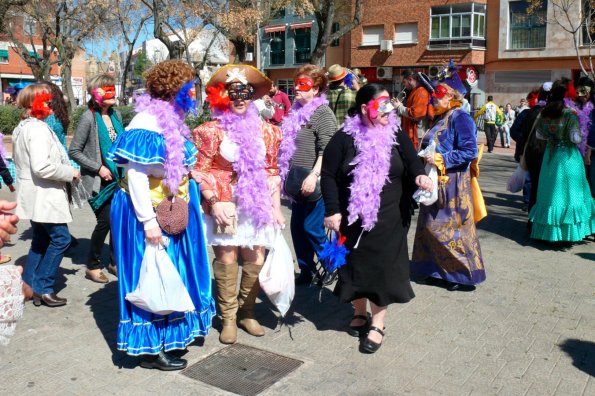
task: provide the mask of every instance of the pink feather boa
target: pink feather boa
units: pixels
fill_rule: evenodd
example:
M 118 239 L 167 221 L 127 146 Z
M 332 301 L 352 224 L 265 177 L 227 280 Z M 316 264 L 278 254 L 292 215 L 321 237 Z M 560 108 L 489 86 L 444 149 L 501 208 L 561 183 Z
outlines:
M 393 111 L 389 116 L 389 123 L 385 126 L 379 126 L 369 127 L 364 124 L 359 115 L 346 118 L 343 131 L 353 137 L 356 150 L 356 155 L 351 164 L 356 166 L 350 174 L 354 177 L 350 187 L 350 196 L 348 206 L 348 221 L 349 225 L 353 224 L 359 217 L 362 221 L 362 228 L 366 231 L 370 231 L 377 221 L 377 217 L 381 202 L 380 195 L 385 184 L 389 181 L 388 176 L 391 163 L 391 154 L 393 146 L 397 145 L 396 132 L 399 123 Z
M 314 113 L 321 105 L 328 104 L 325 93 L 315 98 L 303 107 L 297 100 L 292 107 L 291 111 L 284 119 L 281 128 L 283 133 L 283 137 L 279 152 L 279 156 L 278 161 L 282 182 L 284 181 L 288 171 L 290 162 L 296 150 L 296 138 L 298 133 L 308 122 Z
M 256 229 L 260 229 L 267 225 L 272 223 L 272 198 L 267 183 L 267 174 L 265 168 L 266 153 L 264 149 L 264 142 L 261 134 L 262 126 L 262 121 L 255 106 L 251 104 L 244 115 L 238 115 L 230 111 L 221 112 L 217 110 L 212 117 L 218 121 L 220 126 L 226 133 L 230 140 L 238 146 L 238 154 L 236 159 L 233 163 L 233 168 L 238 176 L 236 191 L 238 202 L 238 211 L 249 218 Z
M 135 110 L 137 113 L 146 112 L 156 117 L 158 125 L 161 129 L 161 134 L 164 136 L 166 157 L 164 165 L 165 171 L 165 176 L 164 183 L 173 195 L 177 192 L 179 185 L 183 178 L 188 172 L 183 164 L 185 153 L 185 143 L 188 138 L 190 133 L 189 129 L 185 123 L 185 114 L 172 102 L 168 102 L 158 99 L 153 98 L 146 93 L 135 98 Z
M 585 155 L 587 148 L 586 142 L 591 122 L 591 114 L 594 108 L 592 101 L 587 101 L 582 108 L 574 101 L 569 98 L 564 98 L 565 106 L 575 111 L 579 119 L 579 122 L 581 134 L 581 141 L 578 145 L 579 150 L 583 156 Z

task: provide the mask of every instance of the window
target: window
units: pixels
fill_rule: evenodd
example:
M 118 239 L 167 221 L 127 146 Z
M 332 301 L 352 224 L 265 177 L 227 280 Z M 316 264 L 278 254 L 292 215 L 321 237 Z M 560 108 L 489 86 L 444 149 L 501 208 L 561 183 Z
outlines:
M 395 35 L 394 44 L 412 44 L 418 42 L 418 27 L 416 22 L 411 24 L 399 24 L 395 26 Z
M 430 42 L 429 47 L 451 48 L 456 46 L 475 47 L 485 48 L 485 28 L 486 8 L 485 4 L 470 3 L 459 4 L 431 7 Z
M 340 30 L 340 24 L 336 22 L 334 22 L 332 26 L 332 32 L 333 34 Z M 330 45 L 332 47 L 338 47 L 340 44 L 340 39 L 335 39 L 337 40 L 333 40 Z
M 9 55 L 8 44 L 6 43 L 0 43 L 0 64 L 5 64 L 9 62 Z
M 294 30 L 295 50 L 295 64 L 307 63 L 311 60 L 311 28 L 300 28 Z
M 26 14 L 23 18 L 23 33 L 28 36 L 34 36 L 36 33 L 36 20 L 31 17 L 27 15 Z
M 277 80 L 277 85 L 279 89 L 287 94 L 291 102 L 292 101 L 293 102 L 295 96 L 294 87 L 294 81 L 290 79 L 279 79 L 281 80 Z
M 525 1 L 514 1 L 509 3 L 510 16 L 509 49 L 520 49 L 543 48 L 546 46 L 546 26 L 547 2 L 542 2 L 539 8 L 530 14 L 528 12 L 529 3 Z
M 285 31 L 280 31 L 278 32 L 270 33 L 270 65 L 285 65 Z
M 384 26 L 367 26 L 363 27 L 363 31 L 362 44 L 360 44 L 364 46 L 369 45 L 380 45 L 380 41 L 384 38 Z
M 591 0 L 582 0 L 583 4 L 583 17 L 582 36 L 582 45 L 593 45 L 595 41 L 595 11 L 591 4 Z

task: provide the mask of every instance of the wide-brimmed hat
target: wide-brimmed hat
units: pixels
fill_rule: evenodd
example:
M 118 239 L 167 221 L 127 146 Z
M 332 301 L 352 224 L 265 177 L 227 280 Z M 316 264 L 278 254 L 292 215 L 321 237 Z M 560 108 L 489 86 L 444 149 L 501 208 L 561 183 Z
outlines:
M 268 94 L 272 86 L 272 81 L 257 69 L 249 65 L 239 64 L 228 64 L 217 70 L 212 76 L 206 85 L 206 89 L 219 83 L 226 85 L 236 82 L 239 82 L 243 84 L 249 84 L 253 86 L 255 91 L 254 100 Z
M 343 79 L 347 76 L 347 69 L 343 67 L 338 64 L 334 64 L 328 68 L 328 77 L 329 81 L 333 82 L 335 81 L 339 81 Z

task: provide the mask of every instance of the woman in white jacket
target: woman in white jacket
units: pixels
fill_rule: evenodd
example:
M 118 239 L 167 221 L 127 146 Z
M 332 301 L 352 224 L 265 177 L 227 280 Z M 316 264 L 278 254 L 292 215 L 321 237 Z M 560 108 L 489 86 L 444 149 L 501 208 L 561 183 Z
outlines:
M 62 306 L 66 304 L 66 299 L 58 297 L 54 290 L 55 274 L 70 243 L 71 237 L 66 223 L 72 222 L 67 191 L 67 183 L 80 179 L 80 172 L 70 165 L 66 151 L 55 135 L 43 121 L 53 112 L 48 106 L 51 96 L 47 87 L 41 84 L 33 84 L 22 90 L 17 98 L 17 104 L 24 109 L 23 119 L 14 130 L 12 136 L 13 152 L 17 181 L 17 205 L 16 214 L 22 219 L 30 219 L 33 232 L 31 247 L 27 259 L 22 279 L 33 288 L 34 305 L 38 306 L 44 304 L 50 307 Z

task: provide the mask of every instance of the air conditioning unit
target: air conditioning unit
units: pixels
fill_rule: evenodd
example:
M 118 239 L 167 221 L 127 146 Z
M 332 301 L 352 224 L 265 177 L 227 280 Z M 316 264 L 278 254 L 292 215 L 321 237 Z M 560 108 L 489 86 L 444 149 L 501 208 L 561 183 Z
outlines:
M 245 55 L 245 61 L 248 62 L 252 62 L 254 58 L 253 53 L 251 52 L 247 52 Z
M 393 44 L 392 40 L 381 40 L 380 44 L 380 48 L 381 52 L 392 52 L 393 50 Z
M 393 72 L 393 68 L 391 67 L 377 67 L 377 78 L 380 79 L 392 79 Z
M 428 67 L 428 76 L 432 79 L 434 79 L 438 77 L 440 73 L 444 68 L 444 66 L 440 65 L 433 65 Z

